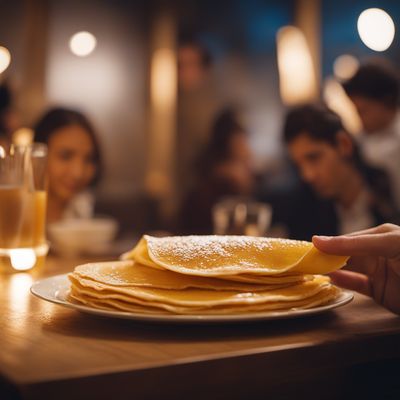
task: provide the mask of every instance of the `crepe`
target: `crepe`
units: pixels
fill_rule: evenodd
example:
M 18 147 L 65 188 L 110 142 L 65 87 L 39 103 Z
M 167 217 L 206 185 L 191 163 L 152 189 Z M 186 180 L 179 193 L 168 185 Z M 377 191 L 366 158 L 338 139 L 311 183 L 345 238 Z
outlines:
M 340 290 L 330 283 L 329 278 L 322 275 L 339 268 L 345 264 L 347 257 L 332 256 L 319 252 L 310 242 L 279 239 L 247 237 L 243 236 L 186 236 L 162 238 L 144 236 L 132 250 L 121 257 L 125 261 L 119 261 L 87 264 L 79 266 L 69 275 L 71 286 L 70 296 L 72 300 L 97 308 L 147 314 L 222 315 L 308 308 L 326 304 L 337 296 Z
M 287 302 L 285 303 L 277 302 L 251 306 L 244 306 L 232 308 L 222 307 L 217 307 L 206 309 L 198 309 L 186 308 L 165 305 L 168 311 L 145 305 L 137 305 L 122 300 L 102 298 L 98 299 L 78 293 L 72 293 L 71 298 L 79 302 L 92 307 L 115 311 L 116 310 L 134 313 L 153 314 L 169 315 L 173 314 L 192 315 L 223 315 L 272 311 L 293 310 L 306 309 L 326 304 L 335 299 L 341 290 L 333 286 L 329 289 L 325 289 L 319 293 L 305 300 Z
M 135 299 L 140 299 L 144 301 L 165 303 L 191 307 L 209 307 L 225 305 L 246 304 L 255 304 L 264 302 L 279 301 L 300 300 L 315 294 L 324 287 L 330 285 L 329 278 L 320 276 L 315 277 L 312 281 L 308 281 L 284 288 L 262 291 L 228 291 L 197 289 L 174 290 L 140 287 L 121 286 L 111 287 L 109 285 L 83 278 L 77 278 L 73 274 L 68 277 L 74 285 L 80 288 L 85 287 L 93 289 L 97 292 L 103 292 L 100 296 L 105 296 L 108 294 L 118 294 Z
M 258 284 L 268 284 L 272 285 L 283 284 L 292 284 L 300 282 L 305 280 L 309 280 L 313 278 L 313 275 L 309 274 L 303 274 L 298 273 L 290 275 L 286 274 L 266 275 L 258 275 L 247 274 L 229 275 L 215 276 L 214 278 L 221 280 L 226 280 L 230 281 L 247 283 Z
M 288 286 L 296 282 L 300 282 L 307 279 L 300 275 L 296 276 L 293 280 L 287 282 L 273 279 L 267 284 L 262 282 L 250 283 L 245 283 L 226 280 L 220 280 L 215 278 L 197 277 L 181 274 L 166 270 L 150 268 L 132 261 L 116 261 L 114 262 L 105 262 L 85 264 L 77 267 L 71 275 L 75 280 L 80 280 L 80 278 L 88 279 L 111 286 L 149 287 L 152 288 L 182 290 L 189 288 L 195 288 L 217 290 L 257 291 L 274 289 Z
M 227 314 L 235 312 L 244 312 L 291 308 L 305 308 L 311 306 L 323 304 L 337 295 L 337 288 L 330 284 L 328 278 L 322 277 L 317 277 L 312 281 L 296 285 L 291 290 L 283 289 L 255 293 L 247 292 L 224 292 L 201 290 L 185 290 L 181 291 L 141 288 L 117 287 L 112 290 L 107 286 L 91 280 L 76 280 L 70 276 L 72 283 L 71 297 L 86 304 L 101 304 L 105 306 L 119 305 L 118 309 L 147 312 L 146 310 L 154 312 L 158 308 L 162 310 L 180 314 L 198 313 L 203 314 Z
M 242 274 L 265 275 L 269 276 L 287 274 L 325 274 L 338 269 L 344 265 L 348 257 L 330 255 L 320 252 L 309 242 L 284 239 L 252 237 L 244 236 L 189 236 L 157 238 L 145 235 L 132 251 L 123 255 L 123 260 L 132 259 L 144 265 L 154 268 L 162 268 L 183 274 L 212 277 L 218 277 Z

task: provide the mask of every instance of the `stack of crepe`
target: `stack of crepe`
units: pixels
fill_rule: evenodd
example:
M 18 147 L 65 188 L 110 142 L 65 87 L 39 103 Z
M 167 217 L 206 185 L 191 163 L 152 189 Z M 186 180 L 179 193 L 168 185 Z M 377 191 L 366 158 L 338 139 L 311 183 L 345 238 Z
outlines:
M 145 235 L 133 250 L 123 255 L 121 261 L 87 264 L 76 267 L 73 273 L 69 274 L 71 285 L 70 298 L 89 306 L 104 309 L 150 314 L 179 314 L 200 315 L 237 314 L 242 313 L 311 308 L 328 303 L 337 297 L 340 290 L 329 282 L 329 278 L 323 275 L 342 267 L 346 261 L 346 257 L 329 255 L 319 252 L 310 242 L 268 238 L 261 238 L 242 236 L 189 236 L 157 238 Z

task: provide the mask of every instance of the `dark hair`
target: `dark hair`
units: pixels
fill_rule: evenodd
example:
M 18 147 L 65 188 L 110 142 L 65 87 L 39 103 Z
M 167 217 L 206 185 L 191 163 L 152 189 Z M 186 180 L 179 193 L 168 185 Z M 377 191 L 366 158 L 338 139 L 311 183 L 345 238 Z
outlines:
M 396 72 L 389 66 L 376 63 L 369 63 L 361 66 L 357 71 L 354 76 L 342 84 L 343 87 L 348 96 L 359 96 L 369 98 L 380 102 L 386 105 L 387 107 L 396 108 L 398 104 L 400 91 L 399 82 L 399 78 Z
M 307 104 L 292 109 L 288 113 L 285 119 L 283 134 L 283 136 L 285 143 L 290 143 L 300 135 L 305 133 L 315 140 L 327 142 L 332 145 L 336 145 L 337 141 L 337 133 L 345 130 L 339 116 L 324 105 L 322 104 Z
M 0 85 L 0 114 L 1 114 L 11 106 L 12 100 L 12 95 L 10 90 L 7 84 L 6 85 L 5 83 Z
M 6 134 L 5 115 L 11 106 L 12 104 L 12 94 L 9 87 L 7 83 L 4 83 L 0 85 L 0 135 L 2 135 Z
M 215 163 L 223 161 L 229 158 L 229 145 L 233 136 L 239 133 L 244 133 L 245 131 L 241 124 L 239 123 L 237 115 L 233 109 L 227 108 L 218 114 L 213 124 L 210 137 L 209 142 L 205 149 L 204 153 L 201 159 L 201 167 L 210 167 L 216 164 Z
M 203 41 L 199 39 L 198 35 L 192 32 L 184 32 L 179 34 L 178 41 L 178 47 L 181 48 L 186 47 L 190 47 L 194 48 L 198 51 L 201 58 L 201 62 L 203 67 L 208 68 L 212 63 L 212 56 L 208 48 L 204 45 Z
M 87 118 L 80 112 L 73 110 L 61 108 L 53 108 L 44 114 L 36 124 L 34 128 L 35 135 L 34 138 L 36 142 L 48 144 L 51 137 L 53 135 L 61 128 L 72 125 L 77 125 L 84 129 L 92 140 L 94 151 L 94 162 L 96 166 L 96 173 L 91 184 L 97 183 L 100 178 L 102 171 L 102 165 L 100 147 L 93 127 Z

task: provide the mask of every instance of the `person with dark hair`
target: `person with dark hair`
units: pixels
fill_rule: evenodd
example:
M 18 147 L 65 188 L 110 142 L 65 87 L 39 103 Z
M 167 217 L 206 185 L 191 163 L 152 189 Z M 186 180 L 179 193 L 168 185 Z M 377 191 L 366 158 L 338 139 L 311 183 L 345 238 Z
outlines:
M 197 178 L 195 187 L 188 195 L 183 204 L 180 215 L 181 222 L 180 227 L 182 233 L 198 233 L 209 234 L 213 232 L 212 213 L 212 206 L 224 196 L 248 196 L 252 194 L 254 187 L 254 178 L 251 166 L 251 154 L 245 130 L 239 122 L 234 111 L 230 109 L 226 109 L 217 116 L 212 129 L 209 142 L 199 160 L 197 167 Z
M 86 117 L 82 114 L 76 111 L 60 108 L 56 108 L 49 111 L 39 120 L 34 128 L 35 136 L 35 141 L 47 144 L 48 148 L 48 176 L 49 180 L 47 218 L 50 223 L 66 218 L 91 217 L 93 212 L 94 198 L 88 189 L 98 181 L 101 170 L 101 163 L 100 150 L 94 129 Z
M 211 54 L 202 41 L 193 33 L 180 34 L 177 51 L 178 73 L 177 131 L 176 148 L 177 158 L 175 164 L 176 195 L 180 202 L 193 187 L 195 180 L 194 165 L 198 159 L 201 151 L 208 142 L 213 120 L 216 114 L 224 105 L 222 98 L 215 80 Z
M 338 115 L 321 104 L 301 106 L 291 110 L 287 115 L 284 126 L 283 137 L 291 159 L 297 168 L 304 185 L 297 196 L 290 198 L 290 208 L 286 216 L 286 222 L 291 238 L 310 240 L 313 234 L 334 235 L 347 233 L 367 228 L 377 224 L 389 221 L 393 215 L 393 208 L 390 190 L 384 173 L 365 164 L 358 152 L 357 146 L 350 134 L 346 132 Z
M 184 90 L 193 90 L 199 87 L 206 77 L 207 71 L 210 67 L 212 62 L 211 55 L 207 48 L 198 40 L 193 37 L 181 37 L 179 41 L 178 52 L 178 79 L 179 87 Z
M 388 174 L 396 203 L 396 207 L 400 211 L 400 114 L 398 109 L 400 94 L 400 82 L 396 71 L 386 64 L 370 63 L 361 66 L 352 78 L 343 83 L 343 88 L 354 104 L 362 122 L 364 131 L 360 138 L 361 151 L 366 160 L 372 165 L 384 169 Z
M 18 117 L 13 108 L 13 98 L 12 93 L 8 84 L 4 83 L 0 85 L 0 146 L 8 148 L 11 143 L 12 139 L 12 135 L 19 125 Z

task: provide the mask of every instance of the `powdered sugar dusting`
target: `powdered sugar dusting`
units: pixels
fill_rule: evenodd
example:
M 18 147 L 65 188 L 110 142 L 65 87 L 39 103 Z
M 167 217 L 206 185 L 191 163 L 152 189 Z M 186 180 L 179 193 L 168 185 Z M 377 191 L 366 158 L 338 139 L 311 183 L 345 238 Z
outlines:
M 252 237 L 246 236 L 194 236 L 180 236 L 160 238 L 145 236 L 150 257 L 168 268 L 174 269 L 176 266 L 182 274 L 194 270 L 199 271 L 204 270 L 210 274 L 231 273 L 236 274 L 248 271 L 264 273 L 278 270 L 282 267 L 276 264 L 274 257 L 274 249 L 287 254 L 294 253 L 291 262 L 295 262 L 309 250 L 311 243 L 285 239 Z

